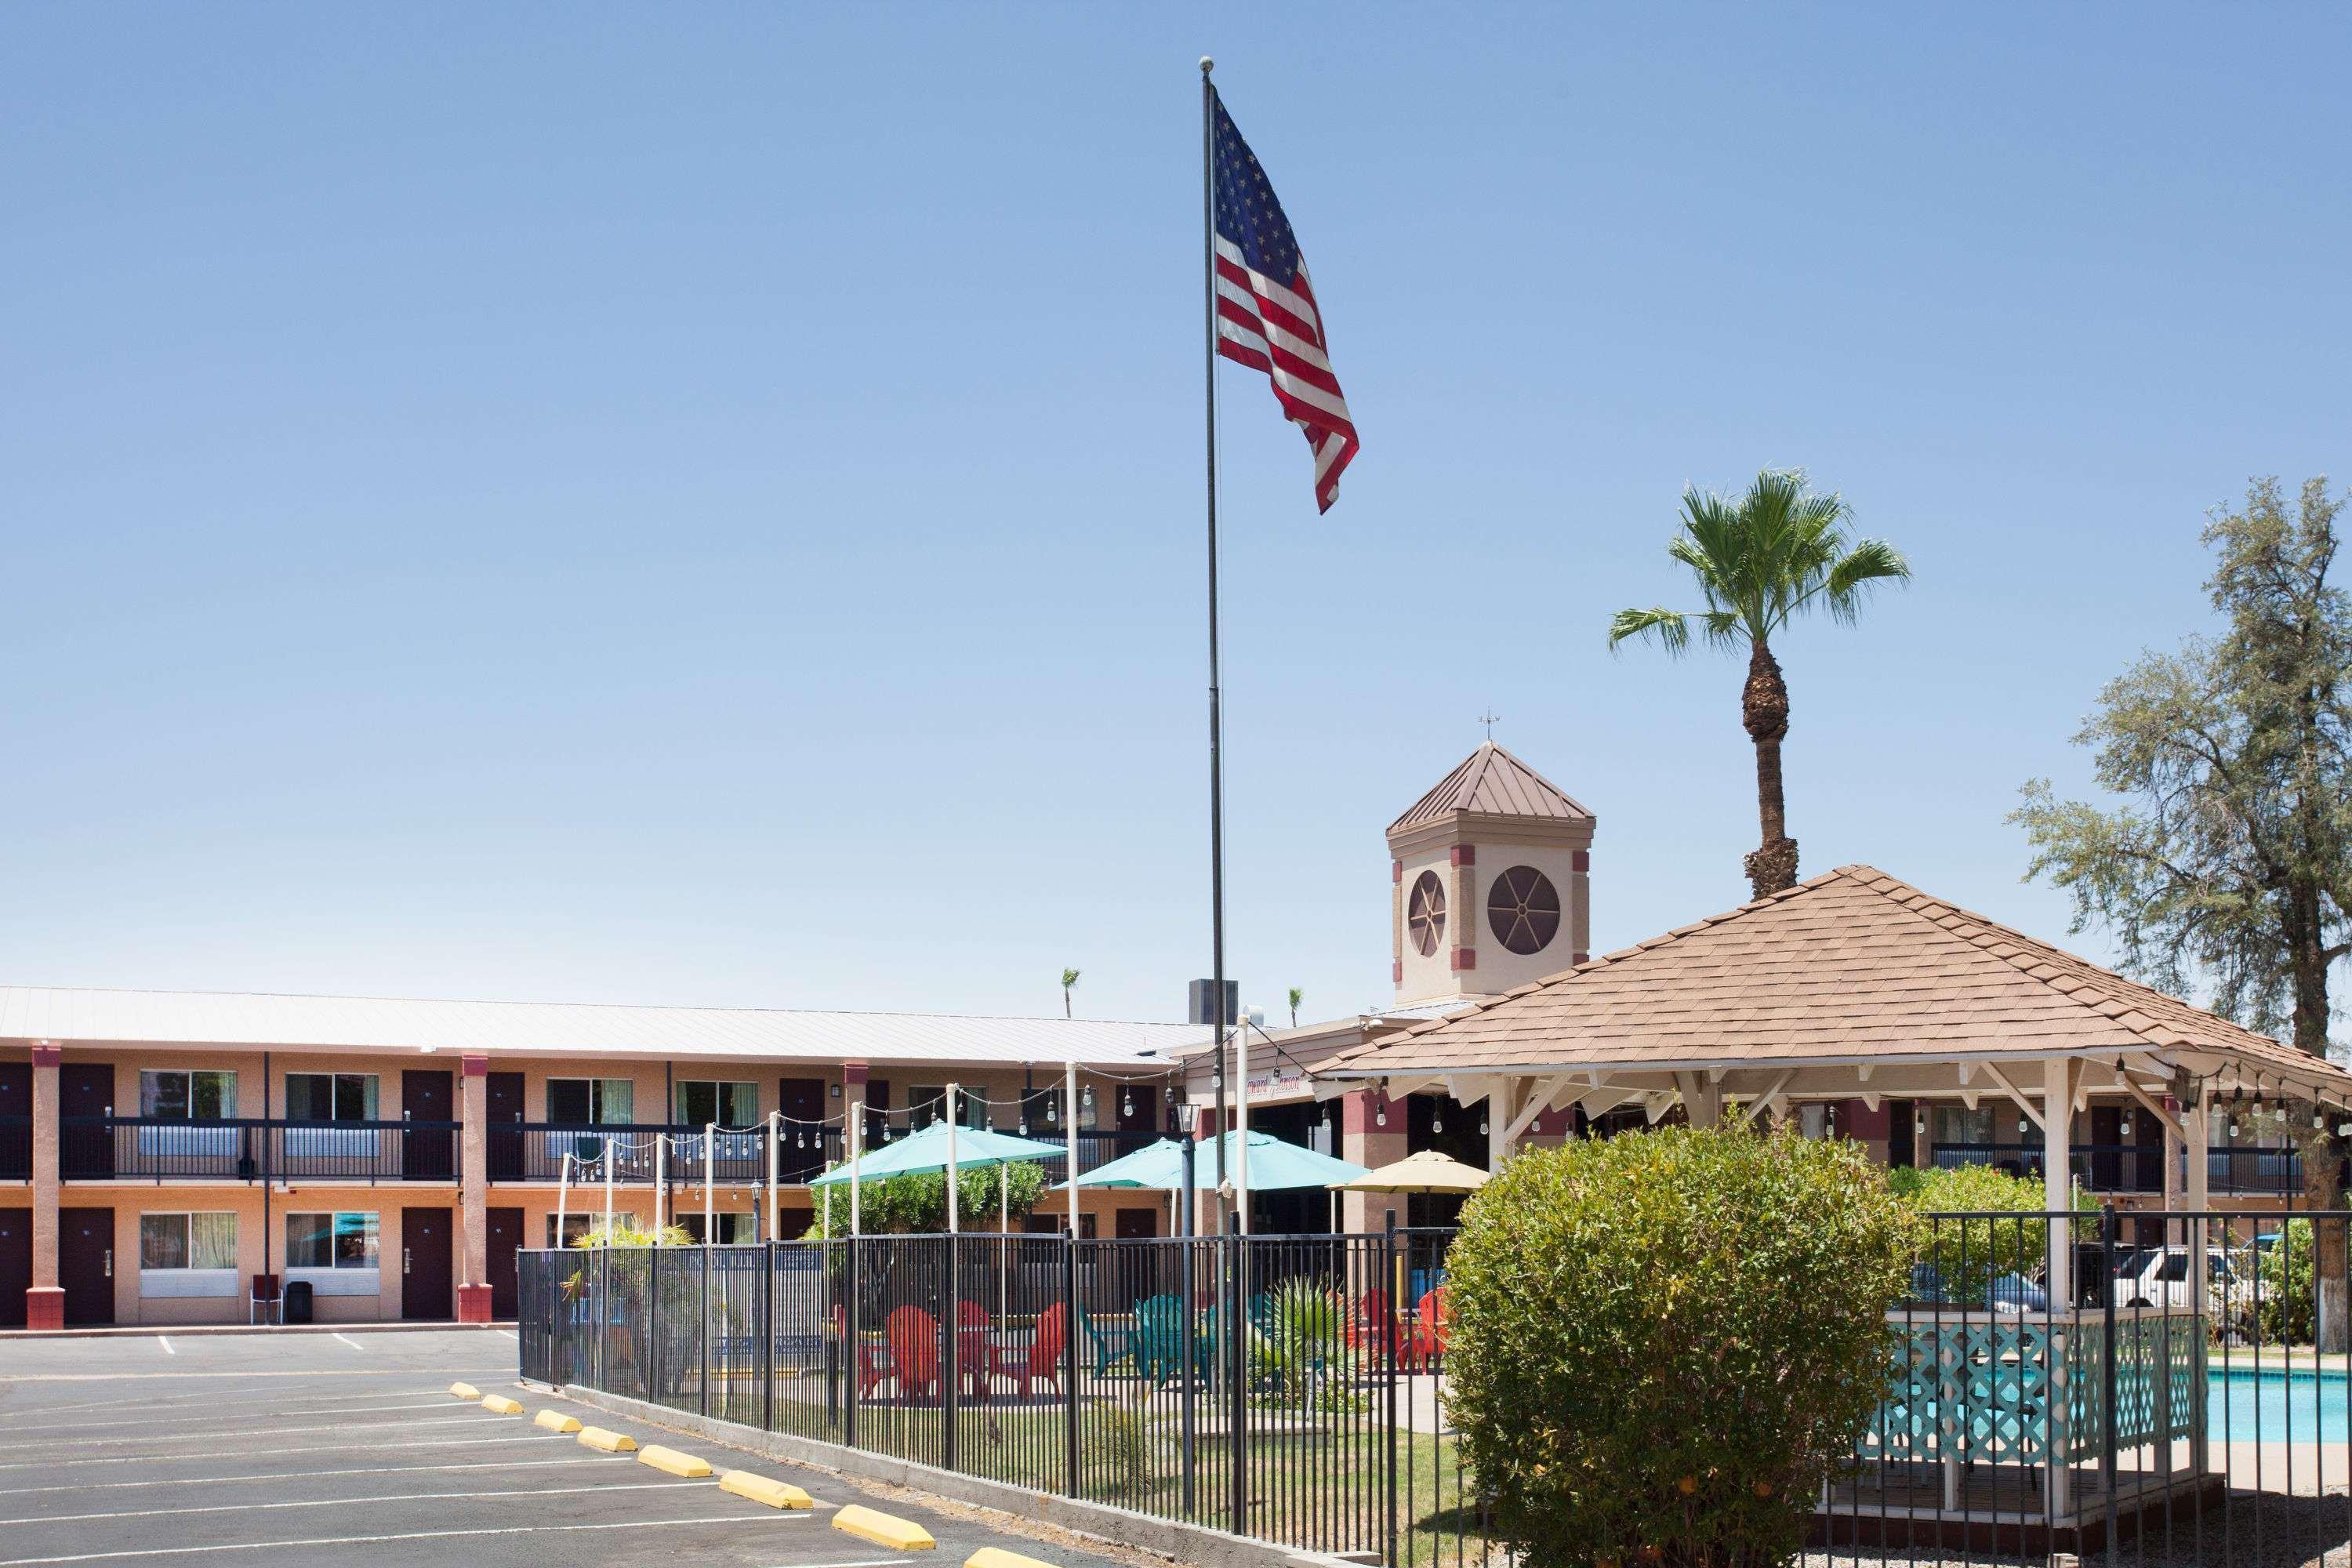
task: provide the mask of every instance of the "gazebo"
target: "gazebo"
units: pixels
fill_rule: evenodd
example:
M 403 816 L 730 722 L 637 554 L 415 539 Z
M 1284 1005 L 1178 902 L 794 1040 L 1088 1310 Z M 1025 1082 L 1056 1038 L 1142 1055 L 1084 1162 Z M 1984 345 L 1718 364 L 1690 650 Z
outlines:
M 1331 1095 L 1376 1080 L 1391 1097 L 1433 1089 L 1486 1107 L 1490 1165 L 1498 1165 L 1544 1112 L 1580 1109 L 1589 1117 L 1636 1108 L 1652 1125 L 1680 1107 L 1694 1123 L 1789 1114 L 1807 1102 L 1859 1101 L 1874 1113 L 1885 1100 L 2008 1105 L 2038 1136 L 2048 1211 L 2073 1208 L 2071 1122 L 2094 1094 L 2121 1101 L 2164 1130 L 2166 1208 L 2199 1214 L 2209 1209 L 2207 1147 L 2217 1104 L 2264 1098 L 2332 1128 L 2352 1105 L 2352 1073 L 1929 895 L 1868 866 L 1853 865 L 1316 1063 L 1318 1091 Z M 2075 1300 L 2064 1223 L 2052 1223 L 2047 1295 L 2063 1318 Z M 2341 1268 L 2319 1284 L 2323 1342 L 2342 1331 L 2346 1303 Z M 2197 1318 L 2205 1312 L 2204 1226 L 2189 1226 Z M 2051 1524 L 2066 1505 L 2063 1482 L 2053 1487 Z M 2065 1436 L 2045 1433 L 2062 1457 Z

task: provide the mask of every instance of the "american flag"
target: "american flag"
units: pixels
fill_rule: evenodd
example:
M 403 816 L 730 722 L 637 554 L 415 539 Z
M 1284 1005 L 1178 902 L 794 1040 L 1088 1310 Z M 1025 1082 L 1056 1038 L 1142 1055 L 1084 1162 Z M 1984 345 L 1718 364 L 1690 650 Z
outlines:
M 1286 416 L 1302 427 L 1313 455 L 1318 510 L 1327 511 L 1337 497 L 1339 478 L 1360 446 L 1346 404 L 1327 354 L 1327 342 L 1309 278 L 1293 230 L 1262 168 L 1212 89 L 1214 115 L 1214 238 L 1218 353 L 1266 374 Z

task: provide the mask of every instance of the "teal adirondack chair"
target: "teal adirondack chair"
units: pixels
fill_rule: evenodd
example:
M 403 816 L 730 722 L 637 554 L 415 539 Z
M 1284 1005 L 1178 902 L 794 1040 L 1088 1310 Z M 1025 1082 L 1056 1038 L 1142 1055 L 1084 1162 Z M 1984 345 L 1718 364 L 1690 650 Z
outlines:
M 1175 1295 L 1159 1295 L 1147 1300 L 1138 1309 L 1133 1348 L 1139 1370 L 1154 1383 L 1174 1380 L 1183 1368 L 1183 1305 Z M 1216 1344 L 1214 1314 L 1202 1312 L 1194 1324 L 1193 1363 L 1195 1371 L 1204 1373 L 1213 1366 Z
M 1078 1318 L 1095 1354 L 1095 1376 L 1107 1378 L 1118 1363 L 1133 1360 L 1135 1353 L 1135 1336 L 1132 1331 L 1123 1329 L 1106 1330 L 1098 1325 L 1094 1315 L 1081 1311 Z

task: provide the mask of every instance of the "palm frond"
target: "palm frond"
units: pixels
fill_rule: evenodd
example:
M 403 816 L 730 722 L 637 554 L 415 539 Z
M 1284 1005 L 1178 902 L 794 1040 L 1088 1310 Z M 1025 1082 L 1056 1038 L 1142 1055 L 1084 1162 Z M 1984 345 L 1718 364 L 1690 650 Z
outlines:
M 1655 641 L 1672 656 L 1680 658 L 1689 647 L 1689 628 L 1686 616 L 1659 606 L 1649 609 L 1627 609 L 1618 612 L 1611 620 L 1608 642 L 1612 650 L 1624 641 L 1634 638 L 1646 638 Z
M 1822 596 L 1832 617 L 1844 625 L 1855 621 L 1862 602 L 1874 585 L 1882 581 L 1908 581 L 1913 574 L 1906 558 L 1885 541 L 1866 538 L 1858 541 L 1830 567 Z

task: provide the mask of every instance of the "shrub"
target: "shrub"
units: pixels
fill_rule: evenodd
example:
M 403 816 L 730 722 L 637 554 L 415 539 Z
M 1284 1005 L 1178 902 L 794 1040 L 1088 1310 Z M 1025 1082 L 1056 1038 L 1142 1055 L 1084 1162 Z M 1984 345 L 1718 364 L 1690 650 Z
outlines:
M 2314 1342 L 2315 1321 L 2314 1304 L 2313 1226 L 2308 1219 L 2287 1220 L 2284 1236 L 2265 1247 L 2249 1250 L 2256 1258 L 2261 1293 L 2255 1325 L 2259 1342 L 2304 1346 Z
M 2044 1272 L 2048 1250 L 2048 1227 L 2021 1218 L 1927 1219 L 1933 1215 L 2036 1215 L 2046 1214 L 2047 1194 L 2041 1180 L 2011 1175 L 1986 1165 L 1933 1169 L 1895 1169 L 1885 1173 L 1890 1188 L 1920 1219 L 1910 1292 L 1917 1300 L 1985 1308 L 1991 1281 L 2013 1274 L 2032 1278 Z M 2077 1189 L 2074 1198 L 2077 1210 L 2096 1213 L 2092 1197 Z M 2096 1238 L 2095 1222 L 2077 1222 L 2078 1236 L 2086 1240 Z
M 1790 1131 L 1668 1129 L 1533 1152 L 1513 1160 L 1469 1203 L 1449 1256 L 1451 1412 L 1479 1488 L 1492 1498 L 1498 1533 L 1534 1568 L 1617 1563 L 1762 1565 L 1792 1561 L 1822 1479 L 1848 1459 L 1886 1391 L 1888 1341 L 1884 1314 L 1903 1294 L 1913 1224 L 1860 1147 L 1842 1140 L 1806 1141 Z
M 927 1172 L 866 1180 L 859 1184 L 859 1220 L 865 1234 L 941 1234 L 947 1230 L 947 1190 L 944 1172 Z M 1015 1162 L 999 1165 L 966 1167 L 958 1173 L 959 1219 L 965 1230 L 992 1230 L 1000 1212 L 1000 1182 L 1004 1185 L 1003 1205 L 1014 1221 L 1027 1215 L 1048 1187 L 1043 1168 L 1034 1162 Z M 816 1213 L 803 1239 L 814 1240 L 849 1235 L 850 1194 L 845 1184 L 818 1189 Z

